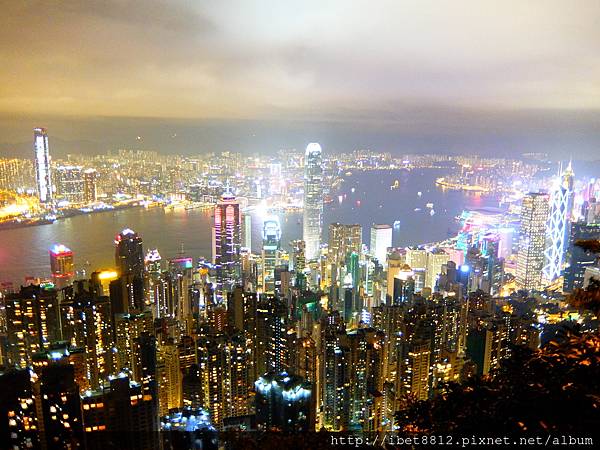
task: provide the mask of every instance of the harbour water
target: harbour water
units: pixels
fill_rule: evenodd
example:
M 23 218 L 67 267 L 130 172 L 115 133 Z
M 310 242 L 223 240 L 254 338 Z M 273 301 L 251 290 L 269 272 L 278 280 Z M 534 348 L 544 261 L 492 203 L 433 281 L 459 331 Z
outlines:
M 74 251 L 76 268 L 91 271 L 112 266 L 114 262 L 114 237 L 122 228 L 130 227 L 142 236 L 145 248 L 157 248 L 164 260 L 179 255 L 183 249 L 186 256 L 211 258 L 211 211 L 197 209 L 165 211 L 161 208 L 123 210 L 77 216 L 44 225 L 0 231 L 0 281 L 11 281 L 16 284 L 22 283 L 26 276 L 49 276 L 48 249 L 55 243 L 65 244 Z M 370 224 L 377 223 L 397 224 L 394 230 L 394 246 L 414 245 L 446 239 L 458 230 L 454 218 L 468 207 L 497 206 L 499 201 L 493 196 L 475 195 L 457 191 L 444 191 L 435 186 L 435 178 L 445 173 L 436 169 L 416 169 L 411 171 L 404 170 L 357 172 L 345 177 L 340 187 L 331 193 L 331 202 L 325 204 L 323 240 L 327 241 L 327 227 L 330 222 L 357 223 L 363 226 L 363 242 L 368 245 Z M 286 249 L 290 240 L 302 238 L 302 213 L 289 213 L 280 215 L 282 231 L 282 244 Z M 253 212 L 253 252 L 260 249 L 263 217 L 257 212 Z

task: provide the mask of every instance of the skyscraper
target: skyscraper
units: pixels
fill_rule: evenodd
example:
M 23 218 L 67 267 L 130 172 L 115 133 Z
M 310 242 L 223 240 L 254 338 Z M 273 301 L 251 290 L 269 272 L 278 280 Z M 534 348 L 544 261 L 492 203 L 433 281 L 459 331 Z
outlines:
M 329 225 L 329 254 L 331 263 L 337 265 L 338 267 L 346 263 L 345 261 L 349 254 L 354 253 L 361 254 L 362 238 L 362 227 L 357 224 L 348 225 L 337 223 L 333 223 Z
M 322 230 L 323 200 L 323 186 L 322 153 L 321 146 L 317 143 L 311 143 L 306 147 L 305 156 L 304 183 L 303 236 L 306 246 L 306 258 L 309 260 L 317 258 L 319 254 L 320 242 Z
M 126 228 L 121 231 L 115 238 L 115 263 L 121 275 L 128 274 L 134 275 L 143 278 L 144 270 L 144 258 L 142 242 L 142 238 L 133 230 Z
M 51 271 L 53 281 L 57 289 L 61 289 L 66 286 L 72 283 L 74 274 L 73 252 L 68 248 L 61 244 L 56 244 L 49 250 Z
M 233 194 L 227 192 L 222 195 L 221 199 L 215 207 L 213 231 L 213 257 L 216 268 L 216 294 L 219 299 L 226 298 L 226 292 L 231 292 L 236 284 L 240 281 L 241 275 L 241 258 L 240 254 L 241 246 L 241 221 L 240 206 Z
M 544 266 L 544 254 L 546 231 L 546 226 L 549 210 L 548 195 L 541 193 L 529 193 L 523 198 L 521 212 L 521 222 L 519 238 L 519 245 L 517 259 L 517 265 L 516 278 L 517 286 L 522 289 L 534 290 L 542 288 L 542 270 Z
M 86 203 L 92 203 L 96 201 L 97 197 L 97 186 L 98 172 L 94 169 L 86 169 L 83 173 L 83 201 Z
M 119 287 L 120 294 L 117 302 L 120 306 L 112 311 L 114 312 L 140 312 L 143 308 L 145 300 L 144 292 L 145 288 L 145 269 L 142 239 L 137 233 L 127 227 L 119 233 L 115 239 L 115 263 L 119 272 L 119 279 L 116 280 Z M 116 292 L 116 284 L 111 293 L 111 300 L 116 300 L 116 297 L 112 294 Z M 117 306 L 113 303 L 113 307 Z
M 34 128 L 34 147 L 35 159 L 36 179 L 39 199 L 42 204 L 51 204 L 53 200 L 53 192 L 51 168 L 51 161 L 50 157 L 47 130 L 44 128 Z
M 278 217 L 267 218 L 264 222 L 263 231 L 263 247 L 262 251 L 263 273 L 263 292 L 269 293 L 273 293 L 275 288 L 275 268 L 278 264 L 278 253 L 280 249 L 281 230 Z
M 561 275 L 567 245 L 568 231 L 573 203 L 573 182 L 574 175 L 570 162 L 567 168 L 561 175 L 561 178 L 550 194 L 550 202 L 548 222 L 546 232 L 546 248 L 544 253 L 545 261 L 543 272 L 544 281 L 551 282 Z
M 370 252 L 372 256 L 374 256 L 383 267 L 387 267 L 387 249 L 392 246 L 392 234 L 393 230 L 391 226 L 386 224 L 375 224 L 371 226 L 370 243 Z
M 83 203 L 84 199 L 84 181 L 82 167 L 78 166 L 60 166 L 56 168 L 55 176 L 56 178 L 57 195 L 60 199 L 72 203 Z

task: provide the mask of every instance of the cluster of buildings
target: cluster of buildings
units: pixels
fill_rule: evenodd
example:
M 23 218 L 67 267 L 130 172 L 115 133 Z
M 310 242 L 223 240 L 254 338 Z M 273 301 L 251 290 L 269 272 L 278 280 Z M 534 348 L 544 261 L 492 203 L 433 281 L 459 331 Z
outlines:
M 529 193 L 522 199 L 517 249 L 513 251 L 511 232 L 505 226 L 485 227 L 470 215 L 460 237 L 450 243 L 400 249 L 392 247 L 392 225 L 372 224 L 367 245 L 359 224 L 323 224 L 324 172 L 321 146 L 309 143 L 297 169 L 302 171 L 303 237 L 283 250 L 280 224 L 276 216 L 264 219 L 261 251 L 252 253 L 249 219 L 234 188 L 225 188 L 215 200 L 211 259 L 178 256 L 165 261 L 157 249 L 144 249 L 142 237 L 129 228 L 115 235 L 115 266 L 78 279 L 75 275 L 72 250 L 58 244 L 50 250 L 52 283 L 32 284 L 0 297 L 0 440 L 18 448 L 105 448 L 108 439 L 117 439 L 125 448 L 159 448 L 154 431 L 164 430 L 169 439 L 178 439 L 178 431 L 192 431 L 212 446 L 219 430 L 333 431 L 394 431 L 396 414 L 411 398 L 428 399 L 444 390 L 445 383 L 463 381 L 474 375 L 486 375 L 511 355 L 512 345 L 538 348 L 541 328 L 537 313 L 542 301 L 529 295 L 563 279 L 566 292 L 584 285 L 599 268 L 596 260 L 573 245 L 579 239 L 600 237 L 600 212 L 591 187 L 579 214 L 573 215 L 573 173 L 569 166 L 549 193 Z M 44 131 L 35 136 L 40 201 L 53 199 Z M 502 294 L 508 281 L 520 288 L 510 295 Z M 514 259 L 513 278 L 507 260 Z M 271 171 L 278 180 L 280 167 Z

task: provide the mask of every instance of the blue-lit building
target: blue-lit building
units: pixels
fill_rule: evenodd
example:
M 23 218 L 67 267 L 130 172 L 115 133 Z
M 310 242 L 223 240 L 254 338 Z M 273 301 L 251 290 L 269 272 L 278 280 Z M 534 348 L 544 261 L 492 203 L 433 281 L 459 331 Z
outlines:
M 169 411 L 168 415 L 161 417 L 160 422 L 160 428 L 162 433 L 164 448 L 200 448 L 206 450 L 216 450 L 218 447 L 218 437 L 217 432 L 211 423 L 208 411 L 200 408 L 183 408 Z
M 273 430 L 287 432 L 314 431 L 314 415 L 311 407 L 312 385 L 301 377 L 283 372 L 279 373 L 269 372 L 260 377 L 255 383 L 256 393 L 256 413 L 257 429 L 262 430 Z
M 597 255 L 586 251 L 576 245 L 577 241 L 584 240 L 600 240 L 600 224 L 587 224 L 583 222 L 572 223 L 569 238 L 567 257 L 567 266 L 564 272 L 564 281 L 563 290 L 566 292 L 571 292 L 576 288 L 581 288 L 583 284 L 585 268 L 594 266 L 597 262 Z

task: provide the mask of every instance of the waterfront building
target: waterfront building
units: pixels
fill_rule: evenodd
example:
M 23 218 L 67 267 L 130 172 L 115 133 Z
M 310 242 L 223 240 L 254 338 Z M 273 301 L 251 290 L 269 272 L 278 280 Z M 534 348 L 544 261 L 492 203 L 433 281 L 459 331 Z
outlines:
M 34 154 L 37 190 L 39 199 L 42 204 L 52 205 L 54 196 L 53 182 L 52 178 L 51 161 L 49 150 L 48 137 L 46 128 L 34 128 Z
M 96 202 L 98 195 L 98 191 L 97 186 L 99 174 L 95 169 L 89 169 L 83 170 L 83 199 L 84 203 L 88 204 Z
M 382 265 L 385 269 L 387 266 L 387 254 L 388 248 L 392 247 L 392 242 L 393 230 L 392 226 L 385 224 L 375 224 L 371 226 L 370 237 L 370 254 L 377 259 L 378 263 Z
M 304 165 L 304 192 L 303 227 L 303 240 L 306 246 L 306 257 L 308 261 L 317 258 L 319 255 L 322 231 L 323 209 L 323 179 L 322 156 L 321 146 L 317 143 L 310 143 L 306 148 Z
M 573 192 L 574 175 L 570 162 L 568 167 L 561 175 L 560 179 L 551 191 L 549 201 L 549 212 L 548 221 L 546 229 L 546 247 L 544 253 L 545 260 L 543 271 L 543 278 L 546 283 L 550 283 L 560 277 L 562 273 L 568 238 L 569 225 L 572 214 L 574 191 Z
M 546 226 L 549 210 L 548 195 L 541 193 L 529 193 L 523 198 L 521 210 L 521 223 L 519 237 L 519 246 L 517 260 L 516 282 L 519 289 L 536 290 L 542 288 L 542 270 L 544 266 L 544 253 L 546 238 Z
M 57 197 L 61 200 L 74 204 L 80 204 L 84 202 L 85 186 L 82 167 L 78 166 L 58 166 L 55 171 L 57 193 Z
M 68 248 L 61 244 L 56 244 L 49 250 L 50 262 L 50 266 L 52 275 L 52 279 L 56 289 L 61 289 L 71 284 L 73 280 L 74 274 L 73 252 Z
M 240 205 L 233 194 L 227 192 L 222 195 L 220 200 L 215 207 L 212 238 L 213 248 L 213 262 L 216 267 L 216 292 L 217 298 L 220 302 L 241 280 L 241 220 Z

